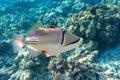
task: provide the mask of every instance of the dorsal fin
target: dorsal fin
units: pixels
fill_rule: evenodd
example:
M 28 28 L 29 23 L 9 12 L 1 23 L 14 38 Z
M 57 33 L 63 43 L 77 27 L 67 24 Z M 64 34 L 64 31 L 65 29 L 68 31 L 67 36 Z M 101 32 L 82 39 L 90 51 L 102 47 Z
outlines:
M 54 30 L 60 30 L 60 28 L 52 25 L 50 25 L 49 27 L 50 31 L 51 29 Z
M 37 30 L 43 29 L 44 28 L 43 25 L 39 24 L 41 23 L 37 23 L 35 24 L 28 30 L 26 34 L 28 35 L 33 32 Z
M 58 28 L 56 26 L 50 25 L 49 28 Z

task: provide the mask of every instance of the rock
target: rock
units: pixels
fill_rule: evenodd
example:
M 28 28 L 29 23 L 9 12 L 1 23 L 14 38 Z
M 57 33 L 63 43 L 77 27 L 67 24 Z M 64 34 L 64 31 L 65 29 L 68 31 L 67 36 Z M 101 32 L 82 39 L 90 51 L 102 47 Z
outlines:
M 93 26 L 89 26 L 87 30 L 85 32 L 86 37 L 91 40 L 92 39 L 95 37 L 96 31 L 95 27 Z
M 82 80 L 87 79 L 96 80 L 100 79 L 101 80 L 100 78 L 100 74 L 98 74 L 98 72 L 96 68 L 97 67 L 92 67 L 92 69 L 90 65 L 89 67 L 89 64 L 86 63 L 86 64 L 78 62 L 79 61 L 69 61 L 69 62 L 65 60 L 61 58 L 53 58 L 50 62 L 49 66 L 49 70 L 51 73 L 54 80 L 61 80 L 65 79 L 70 80 L 75 80 L 84 79 Z M 63 68 L 59 69 L 55 68 L 58 66 L 60 66 Z M 62 63 L 61 61 L 59 62 L 58 63 L 59 59 L 61 60 L 62 59 Z M 54 66 L 56 67 L 53 67 Z
M 51 78 L 50 79 L 52 78 L 48 76 L 50 76 L 48 71 L 47 67 L 49 60 L 49 58 L 45 58 L 41 55 L 37 57 L 32 57 L 26 49 L 24 49 L 20 51 L 15 59 L 15 61 L 12 66 L 7 69 L 7 72 L 9 72 L 10 77 L 7 79 L 14 80 L 12 79 L 19 80 L 17 79 L 22 80 L 33 80 L 34 78 L 46 80 L 47 78 Z M 59 67 L 58 68 L 59 70 Z
M 106 70 L 105 73 L 105 75 L 110 76 L 110 75 L 114 75 L 114 73 L 108 70 Z
M 120 10 L 119 12 L 120 7 L 119 4 L 107 4 L 105 5 L 101 4 L 103 5 L 98 5 L 85 9 L 79 13 L 72 16 L 69 20 L 67 24 L 68 27 L 70 31 L 79 36 L 84 37 L 84 40 L 90 40 L 95 41 L 97 42 L 99 47 L 103 49 L 105 49 L 107 47 L 111 47 L 117 44 L 118 40 L 118 36 L 120 28 L 119 27 L 120 23 L 117 22 L 120 22 Z M 100 44 L 105 44 L 103 45 Z
M 9 53 L 11 52 L 12 48 L 12 47 L 8 41 L 0 41 L 0 55 L 10 54 Z

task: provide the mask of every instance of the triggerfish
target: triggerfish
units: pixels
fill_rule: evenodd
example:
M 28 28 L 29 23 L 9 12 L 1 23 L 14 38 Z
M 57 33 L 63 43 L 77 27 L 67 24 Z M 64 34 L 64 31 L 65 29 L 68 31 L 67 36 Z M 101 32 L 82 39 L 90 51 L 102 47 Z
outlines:
M 31 55 L 34 56 L 38 56 L 40 53 L 41 50 L 47 57 L 50 56 L 54 56 L 64 52 L 67 51 L 71 50 L 81 45 L 83 41 L 83 38 L 77 36 L 71 33 L 64 29 L 59 28 L 54 26 L 50 26 L 49 28 L 40 27 L 39 25 L 39 27 L 31 31 L 29 29 L 29 32 L 26 38 L 22 39 L 24 38 L 19 35 L 15 33 L 14 33 L 12 42 L 13 48 L 14 53 L 18 53 L 16 52 L 20 51 L 24 46 L 28 47 L 26 48 L 29 49 Z

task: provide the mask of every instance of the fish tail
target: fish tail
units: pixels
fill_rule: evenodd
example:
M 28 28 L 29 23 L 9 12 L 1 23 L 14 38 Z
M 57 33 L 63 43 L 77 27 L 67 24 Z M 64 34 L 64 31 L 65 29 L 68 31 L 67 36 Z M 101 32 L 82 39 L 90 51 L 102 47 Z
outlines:
M 15 33 L 14 32 L 12 40 L 13 52 L 16 53 L 22 49 L 24 45 L 24 38 L 23 40 L 22 36 L 19 35 Z

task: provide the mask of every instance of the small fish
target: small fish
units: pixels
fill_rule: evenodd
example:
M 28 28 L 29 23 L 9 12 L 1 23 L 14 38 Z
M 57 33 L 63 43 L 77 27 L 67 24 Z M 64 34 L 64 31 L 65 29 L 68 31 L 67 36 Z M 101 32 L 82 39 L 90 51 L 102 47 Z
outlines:
M 29 30 L 27 37 L 24 39 L 19 35 L 14 33 L 13 37 L 12 46 L 13 44 L 13 49 L 14 53 L 17 53 L 19 51 L 25 46 L 28 48 L 26 49 L 29 49 L 31 55 L 34 56 L 38 56 L 41 50 L 47 57 L 52 56 L 54 56 L 59 54 L 63 52 L 71 50 L 77 47 L 82 44 L 83 40 L 82 38 L 75 35 L 65 30 L 54 26 L 50 26 L 49 28 L 45 28 L 40 26 L 36 28 L 31 28 L 34 30 Z

